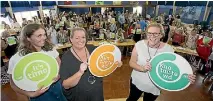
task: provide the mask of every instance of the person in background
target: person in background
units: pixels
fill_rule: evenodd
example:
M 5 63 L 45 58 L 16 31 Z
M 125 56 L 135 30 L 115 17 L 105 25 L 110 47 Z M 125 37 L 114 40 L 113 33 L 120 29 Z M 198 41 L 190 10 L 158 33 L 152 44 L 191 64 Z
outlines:
M 73 29 L 74 28 L 79 27 L 79 21 L 78 23 L 77 19 L 74 19 Z
M 99 34 L 99 38 L 102 39 L 106 39 L 107 38 L 104 32 L 104 30 L 105 29 L 101 28 L 100 28 L 99 32 L 100 30 Z
M 123 29 L 124 28 L 125 20 L 124 13 L 123 13 L 119 16 L 118 21 L 119 23 L 121 28 Z
M 201 59 L 201 63 L 203 64 L 200 68 L 199 66 L 198 72 L 199 72 L 203 75 L 208 72 L 207 69 L 207 67 L 205 66 L 208 60 L 208 57 L 211 55 L 213 43 L 213 40 L 209 32 L 208 31 L 204 31 L 203 34 L 204 36 L 202 38 L 198 39 L 197 43 L 197 47 L 196 50 L 198 54 L 200 59 Z
M 174 33 L 171 33 L 172 41 L 172 45 L 179 46 L 185 45 L 183 44 L 185 41 L 185 35 L 183 31 L 183 29 L 179 28 L 177 30 L 176 29 Z
M 99 29 L 100 31 L 100 23 L 99 19 L 95 19 L 94 24 L 94 29 L 96 33 L 96 34 L 93 35 L 96 37 L 98 37 L 100 33 Z
M 50 30 L 51 28 L 50 33 L 50 39 L 51 41 L 54 45 L 58 44 L 57 34 L 56 30 L 52 25 L 51 27 Z
M 124 39 L 124 34 L 122 33 L 126 32 L 121 28 L 119 28 L 117 32 L 115 37 L 117 41 L 118 40 L 124 40 L 125 38 Z
M 108 40 L 109 39 L 115 40 L 116 34 L 112 32 L 109 31 L 111 30 L 106 30 L 106 35 L 108 36 Z
M 34 23 L 33 20 L 29 20 L 28 19 L 27 24 L 33 24 Z
M 66 16 L 66 12 L 65 14 L 64 12 L 61 20 L 62 22 L 66 22 L 67 21 Z
M 136 26 L 137 25 L 132 22 L 129 27 L 128 30 L 128 38 L 131 38 L 133 34 L 132 31 Z
M 26 18 L 22 18 L 23 22 L 22 23 L 22 27 L 23 27 L 29 23 L 27 22 Z
M 35 17 L 35 23 L 37 24 L 41 24 L 41 20 L 36 16 Z M 46 19 L 44 23 L 46 24 Z
M 160 14 L 162 15 L 158 16 L 158 20 L 160 24 L 163 24 L 164 22 L 164 14 Z
M 49 26 L 51 25 L 47 25 L 45 28 L 47 35 L 48 39 L 51 33 L 52 27 Z
M 56 49 L 53 49 L 53 47 L 46 38 L 45 28 L 38 24 L 28 24 L 22 29 L 21 34 L 21 39 L 19 48 L 18 52 L 14 55 L 13 55 L 9 61 L 9 67 L 7 73 L 10 74 L 10 84 L 12 89 L 16 92 L 24 95 L 28 97 L 30 101 L 67 101 L 62 92 L 62 87 L 60 81 L 57 80 L 59 80 L 59 76 L 53 78 L 54 83 L 49 87 L 45 88 L 42 88 L 42 87 L 35 91 L 27 91 L 23 90 L 16 86 L 12 78 L 12 71 L 15 67 L 16 64 L 20 61 L 22 57 L 30 53 L 37 52 L 41 52 L 46 54 L 56 59 L 59 65 L 60 65 L 61 61 L 60 62 L 59 54 Z
M 4 51 L 5 53 L 5 49 L 9 46 L 8 45 L 7 41 L 3 38 L 1 36 L 1 51 Z M 3 60 L 4 56 L 3 58 L 3 55 L 1 55 L 1 67 L 5 66 L 5 64 Z M 2 67 L 2 69 L 3 69 L 3 68 Z
M 74 27 L 74 22 L 73 18 L 71 18 L 69 24 L 69 26 L 72 30 Z
M 187 47 L 193 50 L 196 49 L 196 43 L 199 37 L 197 34 L 196 30 L 194 29 L 193 29 L 190 34 L 188 34 L 186 38 L 186 42 L 184 43 L 186 43 L 186 47 Z
M 13 36 L 10 35 L 10 31 L 6 30 L 2 32 L 2 38 L 1 36 L 2 41 L 5 41 L 3 42 L 7 44 L 7 48 L 6 46 L 4 50 L 6 57 L 7 55 L 8 60 L 9 59 L 16 53 L 17 49 L 18 43 L 17 39 Z M 16 42 L 15 44 L 10 44 L 12 45 L 8 44 L 8 40 L 6 40 L 10 37 L 14 37 Z
M 58 36 L 57 35 L 58 39 L 58 42 L 61 44 L 63 44 L 68 42 L 68 32 L 65 30 L 63 30 L 63 26 L 60 26 L 60 29 L 57 34 Z
M 93 25 L 90 25 L 88 31 L 87 29 L 88 35 L 88 39 L 92 39 L 93 37 L 94 30 Z
M 88 62 L 87 64 L 90 55 L 96 47 L 92 45 L 87 45 L 87 35 L 85 29 L 81 28 L 74 28 L 71 33 L 70 35 L 70 39 L 72 46 L 68 51 L 63 54 L 62 59 L 60 70 L 60 76 L 62 81 L 63 91 L 63 92 L 66 97 L 68 101 L 104 101 L 103 90 L 103 81 L 101 77 L 97 77 L 92 75 L 90 71 L 88 69 Z M 118 61 L 118 66 L 120 67 L 122 66 L 122 62 Z
M 46 20 L 48 25 L 50 25 L 50 18 L 51 17 L 47 16 L 47 14 L 45 14 Z
M 114 33 L 116 33 L 117 29 L 117 27 L 115 23 L 115 21 L 112 21 L 110 25 L 110 31 Z
M 160 89 L 154 84 L 153 83 L 148 75 L 148 72 L 152 70 L 152 68 L 150 62 L 151 59 L 158 54 L 164 52 L 174 52 L 173 48 L 169 45 L 165 43 L 160 41 L 160 40 L 164 35 L 163 30 L 164 30 L 161 24 L 153 23 L 149 25 L 146 30 L 147 39 L 143 40 L 137 42 L 134 47 L 132 53 L 129 63 L 130 67 L 133 68 L 130 81 L 130 91 L 129 96 L 126 101 L 136 101 L 140 98 L 142 93 L 144 93 L 143 100 L 144 101 L 155 101 L 160 94 Z M 195 75 L 191 74 L 188 75 L 188 76 L 190 83 L 194 83 L 195 81 Z
M 166 43 L 167 43 L 170 38 L 170 26 L 167 24 L 163 24 L 164 32 L 165 33 L 162 39 L 164 39 L 162 41 Z
M 59 31 L 60 29 L 60 23 L 59 25 L 60 21 L 59 19 L 56 19 L 55 27 L 56 31 Z
M 15 20 L 17 19 L 13 19 L 12 25 L 11 23 L 13 29 L 21 29 L 21 28 L 20 24 Z
M 145 30 L 147 26 L 147 25 L 146 21 L 142 18 L 141 18 L 139 23 L 140 25 L 140 29 L 142 29 L 142 31 L 146 31 Z
M 129 13 L 128 17 L 128 21 L 130 22 L 127 23 L 132 23 L 133 21 L 133 13 L 131 13 L 133 12 Z
M 173 15 L 169 15 L 169 25 L 171 26 L 174 20 Z
M 135 29 L 132 30 L 133 35 L 133 39 L 135 42 L 139 42 L 137 41 L 141 40 L 142 34 L 142 30 L 140 29 L 140 25 L 138 24 L 137 23 Z

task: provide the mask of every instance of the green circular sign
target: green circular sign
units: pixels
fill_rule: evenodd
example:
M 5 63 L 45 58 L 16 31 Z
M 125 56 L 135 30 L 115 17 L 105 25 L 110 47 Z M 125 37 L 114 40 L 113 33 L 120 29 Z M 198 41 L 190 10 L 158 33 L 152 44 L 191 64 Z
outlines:
M 162 89 L 170 91 L 178 91 L 182 90 L 186 88 L 190 85 L 190 83 L 188 79 L 188 74 L 193 74 L 192 69 L 190 65 L 187 60 L 186 60 L 181 56 L 175 53 L 169 52 L 165 52 L 157 55 L 150 61 L 152 68 L 152 69 L 149 73 L 150 78 L 155 85 Z
M 20 88 L 27 91 L 35 91 L 41 87 L 42 86 L 46 87 L 50 86 L 53 82 L 53 78 L 57 76 L 58 75 L 59 67 L 57 62 L 56 59 L 44 53 L 38 52 L 33 52 L 35 53 L 31 53 L 23 57 L 22 58 L 15 66 L 12 73 L 13 73 L 12 78 L 15 84 Z
M 12 37 L 8 37 L 7 40 L 7 41 L 10 46 L 16 44 L 16 40 L 14 36 L 10 36 Z

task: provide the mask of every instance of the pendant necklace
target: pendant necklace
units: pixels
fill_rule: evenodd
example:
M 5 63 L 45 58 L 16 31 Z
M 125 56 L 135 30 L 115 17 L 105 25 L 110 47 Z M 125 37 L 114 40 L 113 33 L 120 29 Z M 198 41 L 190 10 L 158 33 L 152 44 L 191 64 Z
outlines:
M 94 84 L 96 81 L 95 75 L 94 77 L 90 72 L 89 74 L 88 81 L 90 84 Z M 80 60 L 82 63 L 83 63 L 82 59 L 81 59 L 73 48 L 72 48 L 74 52 Z M 88 55 L 85 47 L 86 57 L 88 62 Z
M 148 49 L 149 59 L 148 58 L 149 62 L 152 58 L 150 54 L 149 47 L 149 42 L 147 42 L 148 46 L 147 44 Z M 162 43 L 160 43 L 157 48 L 157 51 L 156 49 L 154 56 L 153 54 L 153 58 L 156 54 L 161 44 Z

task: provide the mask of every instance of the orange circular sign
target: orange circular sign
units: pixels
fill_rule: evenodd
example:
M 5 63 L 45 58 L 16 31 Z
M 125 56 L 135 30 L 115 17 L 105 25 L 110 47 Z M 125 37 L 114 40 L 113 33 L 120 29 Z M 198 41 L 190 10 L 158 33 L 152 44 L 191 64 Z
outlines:
M 92 53 L 89 59 L 89 69 L 91 73 L 95 76 L 99 77 L 103 77 L 108 75 L 112 73 L 118 66 L 118 64 L 121 60 L 121 54 L 120 49 L 116 46 L 112 44 L 105 44 L 103 45 L 102 45 L 96 48 Z

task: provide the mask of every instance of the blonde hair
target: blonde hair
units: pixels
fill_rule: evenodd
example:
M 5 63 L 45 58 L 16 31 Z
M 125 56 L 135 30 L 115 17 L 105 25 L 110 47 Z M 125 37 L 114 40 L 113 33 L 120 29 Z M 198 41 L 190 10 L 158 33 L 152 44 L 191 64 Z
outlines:
M 88 35 L 85 29 L 81 27 L 77 27 L 72 29 L 70 34 L 70 38 L 73 38 L 75 32 L 78 31 L 83 31 L 85 34 L 86 40 L 86 44 L 88 40 Z M 71 40 L 70 41 L 71 43 Z
M 85 33 L 86 39 L 88 35 L 86 34 L 86 30 L 85 29 L 80 27 L 77 27 L 72 29 L 70 34 L 70 38 L 73 38 L 75 32 L 78 31 L 83 31 Z
M 158 23 L 150 23 L 146 29 L 146 32 L 148 32 L 148 29 L 151 27 L 156 27 L 160 29 L 160 34 L 164 36 L 165 36 L 165 34 L 164 29 L 162 25 Z

